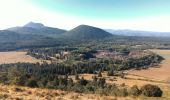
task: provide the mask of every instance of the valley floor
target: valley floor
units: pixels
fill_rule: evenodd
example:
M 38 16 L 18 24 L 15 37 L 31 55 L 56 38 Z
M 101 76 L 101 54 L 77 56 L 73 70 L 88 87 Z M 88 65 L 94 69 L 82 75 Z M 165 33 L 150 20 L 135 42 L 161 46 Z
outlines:
M 106 78 L 107 83 L 111 83 L 111 84 L 115 83 L 120 85 L 125 82 L 125 85 L 130 86 L 130 87 L 134 85 L 142 86 L 145 84 L 155 84 L 159 86 L 163 89 L 164 93 L 162 98 L 151 98 L 139 97 L 139 99 L 135 98 L 129 97 L 122 98 L 118 97 L 102 96 L 93 94 L 84 94 L 80 93 L 68 92 L 58 90 L 40 89 L 36 88 L 20 87 L 12 86 L 0 85 L 0 99 L 8 99 L 27 100 L 156 100 L 166 100 L 170 99 L 170 72 L 170 50 L 151 50 L 154 52 L 164 57 L 165 59 L 160 65 L 158 68 L 151 68 L 144 70 L 132 70 L 128 71 L 127 75 L 125 75 L 125 79 L 118 77 L 112 76 L 114 77 L 109 77 L 105 74 L 107 73 L 102 73 L 102 76 Z M 31 57 L 26 55 L 26 52 L 17 52 L 13 51 L 15 52 L 0 52 L 0 64 L 8 63 L 23 62 L 30 62 L 32 63 L 41 62 L 41 60 L 35 59 Z M 95 76 L 92 74 L 81 74 L 85 79 L 90 80 L 91 80 L 92 76 Z

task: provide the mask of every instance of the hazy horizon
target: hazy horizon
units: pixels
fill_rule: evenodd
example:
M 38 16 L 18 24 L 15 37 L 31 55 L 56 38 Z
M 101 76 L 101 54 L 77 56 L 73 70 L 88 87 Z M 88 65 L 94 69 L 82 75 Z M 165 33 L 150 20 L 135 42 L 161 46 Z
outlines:
M 5 29 L 11 27 L 18 26 L 22 26 L 27 23 L 31 21 L 33 22 L 42 23 L 47 26 L 59 28 L 69 30 L 79 25 L 83 24 L 98 27 L 104 29 L 113 29 L 117 30 L 122 29 L 136 30 L 147 31 L 166 32 L 170 32 L 170 28 L 167 26 L 170 26 L 170 14 L 169 9 L 170 11 L 170 6 L 168 5 L 170 1 L 164 0 L 144 0 L 140 1 L 134 0 L 99 0 L 101 1 L 93 0 L 94 1 L 88 0 L 54 0 L 56 1 L 50 0 L 13 0 L 0 0 L 0 10 L 1 14 L 0 23 L 0 29 Z

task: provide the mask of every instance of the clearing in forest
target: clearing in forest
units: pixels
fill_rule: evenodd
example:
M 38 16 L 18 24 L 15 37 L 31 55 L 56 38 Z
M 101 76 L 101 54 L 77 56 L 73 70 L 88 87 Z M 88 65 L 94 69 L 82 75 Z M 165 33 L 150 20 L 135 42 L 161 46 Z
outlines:
M 27 52 L 21 51 L 12 51 L 8 52 L 0 52 L 0 64 L 8 64 L 13 63 L 24 62 L 28 63 L 26 62 L 30 63 L 34 63 L 41 62 L 41 60 L 36 59 L 28 55 L 27 54 L 26 56 Z

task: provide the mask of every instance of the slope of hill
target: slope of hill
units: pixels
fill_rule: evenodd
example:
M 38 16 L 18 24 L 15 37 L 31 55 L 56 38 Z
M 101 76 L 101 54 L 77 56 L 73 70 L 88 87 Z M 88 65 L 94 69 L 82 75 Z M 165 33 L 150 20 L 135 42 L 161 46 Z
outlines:
M 55 44 L 60 43 L 55 39 L 51 38 L 37 35 L 27 34 L 21 34 L 14 32 L 12 32 L 7 30 L 4 30 L 0 31 L 0 50 L 12 50 L 24 48 L 35 47 L 50 46 L 57 45 Z
M 128 30 L 117 30 L 107 29 L 104 31 L 106 31 L 113 34 L 117 35 L 126 36 L 140 36 L 155 37 L 170 37 L 170 32 L 157 32 L 143 31 Z
M 117 97 L 111 96 L 99 95 L 89 94 L 79 93 L 68 91 L 70 92 L 59 90 L 49 89 L 33 88 L 17 86 L 13 86 L 5 85 L 0 84 L 0 91 L 1 89 L 0 95 L 0 99 L 3 100 L 136 100 L 131 97 Z M 144 100 L 142 99 L 137 99 L 140 100 Z
M 80 40 L 84 40 L 89 39 L 90 40 L 97 39 L 101 39 L 112 36 L 113 35 L 99 28 L 94 27 L 86 25 L 81 25 L 77 27 L 65 33 L 64 32 L 64 36 L 66 36 L 68 38 Z
M 31 22 L 27 24 L 22 27 L 15 27 L 7 29 L 8 30 L 22 34 L 33 34 L 46 36 L 51 37 L 57 37 L 58 35 L 63 33 L 67 31 L 65 30 L 56 28 L 48 27 L 47 27 L 40 23 L 35 23 Z

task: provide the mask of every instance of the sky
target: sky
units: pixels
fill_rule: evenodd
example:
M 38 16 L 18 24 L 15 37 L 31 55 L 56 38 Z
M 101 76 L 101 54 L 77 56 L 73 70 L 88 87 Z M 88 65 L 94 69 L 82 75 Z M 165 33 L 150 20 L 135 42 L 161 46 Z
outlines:
M 170 32 L 170 0 L 0 0 L 0 29 L 5 29 L 11 27 L 17 26 L 21 26 L 31 21 L 33 22 L 42 23 L 47 26 L 55 27 L 68 30 L 73 28 L 79 25 L 84 24 L 99 27 L 105 29 L 127 29 L 136 30 L 153 31 L 166 32 Z

